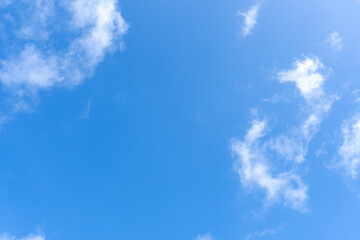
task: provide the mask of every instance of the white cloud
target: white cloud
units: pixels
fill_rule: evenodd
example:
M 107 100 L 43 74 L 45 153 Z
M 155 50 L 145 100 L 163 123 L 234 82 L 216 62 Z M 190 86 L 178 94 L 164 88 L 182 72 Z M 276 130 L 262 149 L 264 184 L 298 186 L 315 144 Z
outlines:
M 305 114 L 305 116 L 300 126 L 294 127 L 290 134 L 285 135 L 281 135 L 276 139 L 272 140 L 270 143 L 273 149 L 288 160 L 292 160 L 298 163 L 305 161 L 305 156 L 307 153 L 309 143 L 314 136 L 318 131 L 325 114 L 331 110 L 333 102 L 337 99 L 337 96 L 328 94 L 324 91 L 323 85 L 327 77 L 319 71 L 324 68 L 324 66 L 317 57 L 307 58 L 295 61 L 292 69 L 279 72 L 278 77 L 280 83 L 290 82 L 295 84 L 301 95 L 305 99 L 305 104 L 302 108 Z
M 19 37 L 24 39 L 33 40 L 47 40 L 50 34 L 48 30 L 48 24 L 49 20 L 54 14 L 54 0 L 23 0 L 24 8 L 27 11 L 23 11 L 23 16 L 21 20 L 21 28 L 16 32 Z
M 340 36 L 338 32 L 334 31 L 333 33 L 329 34 L 326 40 L 327 43 L 332 47 L 334 51 L 341 51 L 343 46 L 342 42 L 342 38 Z
M 52 0 L 25 0 L 16 4 L 9 3 L 8 7 L 15 11 L 21 11 L 22 7 L 31 5 L 29 13 L 20 25 L 14 36 L 18 40 L 13 41 L 14 46 L 3 46 L 9 49 L 13 49 L 8 56 L 0 61 L 0 81 L 6 89 L 14 95 L 13 101 L 14 109 L 24 109 L 14 107 L 18 105 L 27 105 L 26 99 L 33 99 L 38 91 L 56 86 L 75 86 L 81 84 L 84 79 L 92 76 L 96 67 L 105 57 L 107 53 L 116 51 L 123 45 L 122 38 L 129 26 L 122 17 L 119 9 L 117 0 L 85 0 L 63 1 L 55 5 Z M 41 39 L 35 39 L 36 35 Z
M 337 167 L 344 169 L 348 175 L 355 179 L 358 176 L 360 168 L 360 115 L 357 115 L 351 119 L 344 122 L 342 129 L 343 138 L 343 142 L 342 146 L 338 150 L 340 158 L 339 162 L 337 163 Z
M 57 83 L 62 81 L 63 77 L 60 76 L 59 61 L 55 55 L 49 55 L 45 56 L 43 52 L 38 49 L 33 45 L 28 44 L 18 55 L 10 57 L 6 60 L 1 61 L 0 78 L 1 81 L 4 86 L 9 88 L 18 89 L 24 87 L 33 89 L 44 88 L 50 87 Z
M 291 128 L 276 136 L 265 137 L 267 129 L 267 121 L 254 121 L 251 127 L 243 140 L 233 140 L 231 146 L 233 154 L 236 158 L 235 165 L 235 169 L 239 175 L 242 185 L 249 188 L 257 187 L 265 192 L 265 199 L 267 204 L 282 203 L 286 206 L 302 211 L 306 210 L 306 203 L 308 198 L 307 191 L 307 187 L 303 182 L 299 173 L 295 173 L 299 165 L 305 161 L 310 142 L 315 135 L 319 130 L 321 122 L 327 113 L 331 110 L 333 102 L 338 98 L 336 96 L 329 94 L 324 90 L 324 83 L 327 76 L 319 71 L 325 68 L 317 57 L 307 57 L 302 60 L 295 60 L 292 68 L 278 73 L 278 78 L 280 83 L 293 83 L 296 87 L 303 99 L 298 117 L 299 123 Z
M 268 143 L 269 147 L 274 150 L 288 161 L 291 161 L 296 163 L 300 163 L 304 162 L 308 151 L 308 145 L 319 129 L 322 119 L 324 112 L 318 112 L 319 115 L 311 113 L 299 126 L 295 127 L 289 132 L 285 134 L 280 135 L 274 139 L 271 139 Z
M 198 235 L 196 238 L 196 240 L 215 240 L 215 237 L 214 239 L 210 233 L 209 233 L 202 235 Z
M 242 27 L 242 32 L 243 36 L 246 36 L 250 34 L 250 33 L 257 23 L 258 14 L 260 7 L 260 5 L 258 4 L 253 6 L 247 11 L 245 12 L 238 12 L 238 16 L 240 16 L 243 18 Z
M 279 72 L 278 76 L 280 82 L 294 82 L 302 95 L 308 100 L 323 94 L 322 85 L 325 79 L 324 75 L 318 72 L 324 66 L 317 57 L 311 58 L 306 57 L 304 60 L 296 60 L 294 64 L 292 69 L 285 71 Z
M 260 140 L 265 134 L 267 126 L 266 121 L 254 121 L 251 128 L 248 131 L 243 141 L 234 139 L 232 140 L 231 147 L 234 156 L 236 160 L 234 167 L 240 178 L 241 182 L 244 187 L 251 188 L 256 187 L 264 190 L 266 195 L 266 204 L 270 205 L 278 202 L 282 203 L 286 206 L 301 211 L 306 211 L 306 202 L 308 198 L 307 191 L 307 186 L 302 181 L 300 177 L 291 171 L 278 172 L 277 174 L 272 173 L 269 161 L 266 156 L 267 150 L 267 144 L 261 144 Z
M 291 136 L 281 135 L 275 139 L 270 140 L 269 142 L 269 146 L 288 161 L 293 161 L 297 163 L 301 163 L 301 162 L 305 161 L 305 156 L 307 152 L 307 149 L 302 139 L 296 136 Z
M 45 237 L 42 235 L 38 235 L 30 234 L 29 236 L 21 238 L 18 238 L 9 234 L 2 234 L 4 235 L 0 235 L 0 240 L 45 240 Z

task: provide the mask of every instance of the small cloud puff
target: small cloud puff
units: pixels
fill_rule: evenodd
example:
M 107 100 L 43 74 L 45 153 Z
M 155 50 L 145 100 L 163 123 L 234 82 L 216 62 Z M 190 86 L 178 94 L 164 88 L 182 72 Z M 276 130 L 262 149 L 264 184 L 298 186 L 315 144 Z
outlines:
M 303 60 L 296 60 L 294 64 L 292 69 L 278 73 L 279 80 L 281 83 L 286 82 L 294 82 L 302 95 L 307 99 L 309 99 L 322 94 L 322 85 L 325 79 L 324 75 L 318 72 L 324 66 L 317 57 L 311 58 L 307 57 Z
M 337 31 L 335 31 L 328 35 L 326 41 L 333 49 L 333 50 L 338 52 L 342 50 L 343 46 L 342 41 L 342 39 Z
M 299 124 L 277 136 L 265 138 L 266 134 L 268 130 L 267 121 L 254 120 L 243 140 L 233 139 L 231 143 L 232 152 L 235 159 L 234 167 L 240 178 L 242 185 L 247 188 L 257 188 L 262 190 L 265 194 L 265 202 L 268 206 L 275 203 L 279 203 L 296 210 L 303 211 L 307 211 L 308 189 L 307 185 L 302 181 L 298 166 L 305 161 L 310 142 L 318 131 L 321 123 L 326 114 L 331 110 L 333 103 L 338 97 L 328 94 L 324 89 L 324 83 L 327 77 L 319 71 L 324 67 L 317 57 L 307 57 L 302 60 L 295 60 L 292 68 L 282 71 L 277 74 L 280 83 L 288 82 L 294 84 L 305 101 L 303 102 L 300 113 Z
M 247 11 L 243 12 L 239 11 L 237 15 L 243 18 L 242 27 L 241 32 L 242 30 L 242 34 L 244 37 L 250 34 L 252 30 L 255 26 L 257 23 L 258 14 L 260 7 L 260 5 L 258 4 L 253 6 Z

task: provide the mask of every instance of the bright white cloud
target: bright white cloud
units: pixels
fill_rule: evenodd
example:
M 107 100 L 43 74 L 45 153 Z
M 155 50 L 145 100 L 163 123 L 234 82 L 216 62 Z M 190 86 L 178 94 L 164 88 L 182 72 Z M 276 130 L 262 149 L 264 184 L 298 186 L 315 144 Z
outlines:
M 242 31 L 243 36 L 245 36 L 249 35 L 257 23 L 258 14 L 260 7 L 260 5 L 253 5 L 248 11 L 242 12 L 238 12 L 238 16 L 240 16 L 243 18 L 242 27 L 241 31 Z
M 264 190 L 266 195 L 266 203 L 269 205 L 279 202 L 283 203 L 285 206 L 302 211 L 306 210 L 306 202 L 308 198 L 307 191 L 307 186 L 302 181 L 300 177 L 291 171 L 272 173 L 271 165 L 267 157 L 268 150 L 267 148 L 267 144 L 261 144 L 260 140 L 265 134 L 267 126 L 266 121 L 254 121 L 251 128 L 248 131 L 243 141 L 234 139 L 231 144 L 231 149 L 236 160 L 234 167 L 240 178 L 241 182 L 244 187 L 251 188 L 256 187 Z
M 357 178 L 359 173 L 360 167 L 360 115 L 356 115 L 355 117 L 351 119 L 344 122 L 342 129 L 343 139 L 343 143 L 338 151 L 340 158 L 339 163 L 338 161 L 337 166 L 345 170 L 347 174 L 353 178 Z
M 281 82 L 294 82 L 301 93 L 306 99 L 310 99 L 318 96 L 323 94 L 322 85 L 325 79 L 324 75 L 318 72 L 324 66 L 317 57 L 312 58 L 308 58 L 308 57 L 303 60 L 296 60 L 293 65 L 293 69 L 287 70 L 288 71 L 283 71 L 278 74 L 279 80 Z
M 209 233 L 202 235 L 198 235 L 196 238 L 196 240 L 215 240 L 215 237 L 214 239 L 210 233 Z
M 13 35 L 17 41 L 13 41 L 14 46 L 4 46 L 10 49 L 15 49 L 8 56 L 0 61 L 0 82 L 16 97 L 12 105 L 26 104 L 25 98 L 31 99 L 39 90 L 46 89 L 56 86 L 75 86 L 82 83 L 84 79 L 92 76 L 96 67 L 105 57 L 107 53 L 117 51 L 122 45 L 122 37 L 128 29 L 128 25 L 122 17 L 119 9 L 117 0 L 79 0 L 69 1 L 65 0 L 55 4 L 52 0 L 25 0 L 17 4 L 9 2 L 7 7 L 17 10 L 30 6 L 25 18 L 21 18 L 19 28 Z
M 343 46 L 342 42 L 342 38 L 340 36 L 338 32 L 334 31 L 333 33 L 329 34 L 326 40 L 328 44 L 332 47 L 334 51 L 341 51 Z
M 121 43 L 119 39 L 127 30 L 128 26 L 123 18 L 117 8 L 117 0 L 76 0 L 70 3 L 69 9 L 73 17 L 72 22 L 76 27 L 77 30 L 85 32 L 84 34 L 72 42 L 71 48 L 68 54 L 73 57 L 82 57 L 78 63 L 86 67 L 92 68 L 102 61 L 106 53 L 119 47 Z
M 45 240 L 45 237 L 42 235 L 36 235 L 30 234 L 29 236 L 21 238 L 18 238 L 9 234 L 2 234 L 4 235 L 0 235 L 0 240 Z

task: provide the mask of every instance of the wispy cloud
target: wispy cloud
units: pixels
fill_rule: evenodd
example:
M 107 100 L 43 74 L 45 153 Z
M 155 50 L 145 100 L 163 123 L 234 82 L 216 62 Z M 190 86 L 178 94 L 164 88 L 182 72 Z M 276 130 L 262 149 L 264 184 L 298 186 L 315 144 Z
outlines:
M 264 190 L 266 194 L 266 204 L 270 205 L 279 202 L 283 203 L 284 205 L 297 210 L 304 211 L 306 210 L 307 190 L 307 186 L 304 184 L 299 176 L 290 171 L 286 172 L 282 172 L 272 173 L 270 162 L 267 156 L 266 144 L 260 142 L 261 139 L 265 134 L 267 126 L 266 121 L 262 121 L 254 120 L 243 141 L 241 140 L 232 139 L 231 148 L 236 161 L 234 167 L 239 176 L 243 186 L 251 188 L 253 187 L 257 187 Z
M 258 13 L 260 8 L 260 4 L 257 4 L 253 6 L 248 10 L 244 12 L 240 11 L 236 14 L 242 18 L 242 25 L 241 32 L 242 30 L 242 35 L 245 36 L 249 35 L 257 23 Z
M 289 70 L 282 71 L 278 73 L 278 78 L 280 83 L 294 83 L 300 94 L 306 102 L 302 108 L 305 116 L 299 126 L 293 128 L 292 132 L 289 134 L 280 136 L 271 142 L 272 148 L 288 160 L 292 160 L 298 163 L 304 162 L 307 152 L 308 144 L 317 132 L 322 121 L 326 113 L 330 111 L 333 103 L 338 97 L 325 92 L 323 85 L 327 75 L 322 73 L 319 71 L 325 67 L 317 57 L 307 57 L 302 60 L 295 60 L 293 67 Z
M 338 52 L 342 50 L 343 46 L 342 39 L 337 31 L 335 31 L 328 35 L 326 42 L 331 46 L 333 50 Z
M 81 84 L 84 79 L 92 76 L 96 67 L 105 57 L 107 53 L 120 49 L 123 44 L 122 37 L 127 31 L 128 25 L 122 17 L 119 9 L 117 0 L 76 0 L 55 5 L 53 1 L 38 0 L 34 1 L 25 0 L 17 3 L 9 2 L 5 8 L 9 8 L 13 11 L 21 11 L 26 6 L 31 6 L 26 15 L 26 19 L 20 18 L 20 28 L 14 33 L 8 31 L 8 35 L 14 34 L 13 46 L 3 46 L 9 49 L 15 49 L 9 52 L 8 56 L 0 61 L 0 81 L 8 92 L 12 94 L 12 111 L 20 110 L 14 106 L 22 104 L 26 110 L 26 104 L 31 105 L 31 101 L 39 90 L 45 90 L 57 86 L 72 87 Z M 57 22 L 61 22 L 60 26 L 54 23 Z M 63 38 L 58 36 L 68 36 Z M 14 14 L 13 18 L 18 16 Z
M 196 238 L 196 240 L 215 240 L 215 238 L 209 233 L 202 235 L 198 235 Z
M 325 68 L 317 57 L 305 57 L 304 59 L 296 60 L 290 69 L 278 72 L 277 76 L 280 83 L 290 83 L 295 84 L 296 90 L 301 97 L 301 106 L 298 117 L 299 124 L 295 124 L 292 128 L 286 129 L 277 136 L 266 136 L 270 129 L 266 120 L 253 120 L 251 128 L 248 131 L 243 140 L 233 139 L 231 143 L 231 147 L 235 160 L 235 169 L 239 176 L 243 186 L 249 188 L 255 188 L 262 189 L 265 193 L 265 201 L 267 205 L 271 205 L 275 203 L 281 203 L 286 206 L 301 211 L 306 211 L 307 207 L 308 193 L 307 194 L 308 187 L 302 180 L 301 174 L 298 165 L 304 162 L 307 154 L 309 144 L 311 140 L 318 131 L 321 123 L 326 114 L 332 107 L 333 102 L 337 99 L 337 96 L 329 94 L 324 90 L 324 82 L 328 76 L 320 71 Z M 260 119 L 257 115 L 255 119 Z
M 358 176 L 360 168 L 360 115 L 358 114 L 352 118 L 347 120 L 343 122 L 342 130 L 343 142 L 341 146 L 339 147 L 338 152 L 340 158 L 336 165 L 336 167 L 340 168 L 345 170 L 346 174 L 350 176 L 355 180 Z
M 29 44 L 24 47 L 24 49 L 18 54 L 11 56 L 6 60 L 1 61 L 0 79 L 3 85 L 8 88 L 14 90 L 20 90 L 24 88 L 31 91 L 35 91 L 38 89 L 42 89 L 50 87 L 60 82 L 64 79 L 60 72 L 58 59 L 56 55 L 46 55 L 33 44 Z
M 80 114 L 80 118 L 84 119 L 88 119 L 90 116 L 91 108 L 92 104 L 92 100 L 89 100 L 86 105 L 81 115 Z
M 23 0 L 23 5 L 25 10 L 21 16 L 19 16 L 21 22 L 20 25 L 20 29 L 16 30 L 16 35 L 20 38 L 28 40 L 47 40 L 50 34 L 48 26 L 49 19 L 55 15 L 55 5 L 53 0 Z
M 268 228 L 262 231 L 255 232 L 247 235 L 245 239 L 246 240 L 258 239 L 263 237 L 271 235 L 272 236 L 276 234 L 277 234 L 282 231 L 282 227 L 281 226 L 278 228 Z
M 27 237 L 19 238 L 16 237 L 12 235 L 8 234 L 2 234 L 4 235 L 0 235 L 0 240 L 45 240 L 45 237 L 43 235 L 39 234 L 36 235 L 32 234 L 28 235 Z

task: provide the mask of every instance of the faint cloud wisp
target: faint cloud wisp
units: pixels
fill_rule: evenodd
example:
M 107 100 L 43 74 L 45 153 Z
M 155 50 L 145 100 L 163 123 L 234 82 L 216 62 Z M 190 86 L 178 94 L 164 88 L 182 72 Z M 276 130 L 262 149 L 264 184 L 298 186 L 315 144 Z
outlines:
M 344 121 L 342 128 L 342 133 L 343 141 L 342 145 L 338 148 L 339 159 L 335 166 L 338 168 L 345 170 L 346 174 L 350 176 L 355 180 L 358 176 L 360 168 L 360 115 L 358 114 L 352 118 Z
M 240 11 L 236 15 L 242 18 L 242 26 L 241 31 L 243 36 L 245 37 L 250 34 L 253 29 L 257 23 L 259 8 L 260 10 L 260 4 L 259 4 L 252 6 L 250 9 L 244 12 Z
M 32 234 L 28 235 L 27 237 L 19 238 L 16 237 L 12 235 L 8 234 L 2 234 L 4 235 L 0 235 L 0 240 L 45 240 L 45 237 L 43 235 L 39 234 L 36 235 Z
M 198 235 L 196 238 L 196 240 L 215 240 L 215 238 L 213 238 L 213 236 L 209 233 L 202 235 Z
M 337 31 L 335 31 L 328 35 L 328 36 L 326 40 L 327 43 L 331 46 L 334 51 L 338 52 L 342 50 L 343 46 L 342 39 Z

